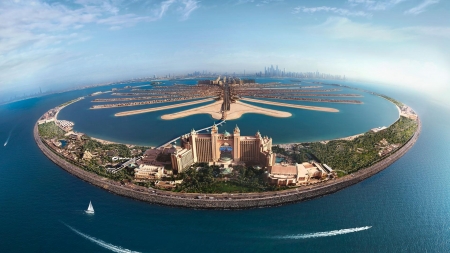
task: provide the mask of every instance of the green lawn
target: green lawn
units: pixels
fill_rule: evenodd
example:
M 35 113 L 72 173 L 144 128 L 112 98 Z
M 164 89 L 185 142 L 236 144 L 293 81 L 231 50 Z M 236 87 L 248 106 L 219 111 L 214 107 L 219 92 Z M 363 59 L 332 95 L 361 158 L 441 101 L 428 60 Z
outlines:
M 39 133 L 40 136 L 49 139 L 56 138 L 60 139 L 64 138 L 64 136 L 65 132 L 56 125 L 55 122 L 50 122 L 46 123 L 38 125 L 38 129 Z

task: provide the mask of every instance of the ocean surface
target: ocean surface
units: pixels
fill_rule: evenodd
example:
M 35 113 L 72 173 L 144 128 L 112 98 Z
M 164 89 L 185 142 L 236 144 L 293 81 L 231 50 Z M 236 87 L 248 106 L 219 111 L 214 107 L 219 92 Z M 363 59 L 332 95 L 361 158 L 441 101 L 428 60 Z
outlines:
M 313 106 L 329 107 L 339 109 L 338 113 L 323 112 L 282 107 L 244 101 L 249 104 L 271 109 L 290 112 L 292 116 L 288 118 L 276 118 L 259 114 L 244 114 L 241 118 L 234 120 L 227 120 L 227 123 L 219 128 L 221 132 L 225 131 L 232 132 L 237 124 L 241 131 L 241 135 L 253 135 L 259 130 L 263 136 L 267 135 L 273 138 L 273 143 L 305 142 L 309 141 L 326 140 L 354 135 L 367 131 L 375 127 L 388 126 L 398 119 L 398 111 L 392 103 L 382 98 L 356 90 L 309 82 L 293 83 L 288 79 L 256 79 L 261 83 L 265 83 L 277 81 L 301 87 L 314 86 L 322 86 L 318 90 L 339 88 L 343 91 L 331 92 L 317 92 L 326 94 L 330 93 L 359 94 L 364 97 L 329 97 L 331 99 L 341 100 L 345 99 L 352 100 L 360 100 L 364 104 L 354 104 L 311 102 L 287 100 L 282 100 L 283 103 L 298 104 Z M 173 102 L 150 105 L 90 110 L 91 105 L 106 104 L 91 101 L 98 98 L 115 98 L 121 96 L 111 96 L 111 92 L 97 96 L 88 97 L 63 109 L 59 114 L 58 119 L 63 119 L 75 122 L 74 130 L 99 138 L 123 143 L 153 146 L 159 146 L 194 129 L 202 129 L 211 125 L 216 121 L 208 114 L 201 114 L 173 120 L 161 120 L 161 115 L 177 112 L 212 103 L 208 102 L 195 105 L 154 112 L 123 117 L 115 117 L 114 114 L 120 112 L 139 109 L 157 107 L 181 102 Z M 191 79 L 184 84 L 196 84 Z M 164 82 L 168 86 L 174 82 Z M 328 98 L 328 97 L 306 97 L 310 98 Z M 118 92 L 133 92 L 129 90 Z M 281 101 L 274 99 L 265 99 L 275 101 Z M 152 87 L 141 87 L 148 89 Z
M 46 111 L 69 100 L 101 90 L 111 90 L 106 87 L 66 92 L 0 106 L 0 140 L 2 144 L 0 148 L 0 252 L 234 252 L 448 252 L 450 248 L 450 116 L 450 102 L 443 104 L 418 92 L 371 84 L 353 83 L 341 83 L 386 94 L 413 107 L 422 119 L 422 134 L 413 148 L 398 161 L 380 173 L 358 184 L 331 195 L 305 202 L 269 208 L 234 211 L 216 211 L 183 209 L 153 205 L 117 196 L 80 180 L 62 170 L 43 155 L 34 142 L 32 132 L 34 123 Z M 235 122 L 230 121 L 222 129 L 232 130 L 237 122 L 243 134 L 252 134 L 259 129 L 262 134 L 272 136 L 276 144 L 291 141 L 311 141 L 342 137 L 367 131 L 371 128 L 391 124 L 398 116 L 395 107 L 381 99 L 364 94 L 364 106 L 326 103 L 321 105 L 342 110 L 336 115 L 292 109 L 294 117 L 281 120 L 258 115 L 246 115 Z M 159 120 L 157 115 L 145 114 L 122 118 L 120 122 L 113 119 L 113 109 L 91 113 L 89 100 L 84 100 L 65 108 L 60 114 L 59 119 L 75 120 L 75 129 L 100 138 L 138 144 L 154 145 L 195 128 L 205 127 L 213 121 L 205 114 L 170 122 Z M 90 200 L 94 204 L 95 215 L 84 214 Z M 158 130 L 161 125 L 166 129 Z

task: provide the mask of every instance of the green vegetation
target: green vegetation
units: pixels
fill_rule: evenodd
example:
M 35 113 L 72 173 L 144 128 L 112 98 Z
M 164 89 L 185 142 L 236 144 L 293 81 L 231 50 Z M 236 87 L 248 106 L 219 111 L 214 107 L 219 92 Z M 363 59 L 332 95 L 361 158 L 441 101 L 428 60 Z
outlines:
M 96 160 L 90 160 L 83 163 L 85 164 L 80 166 L 86 170 L 94 173 L 100 176 L 101 176 L 118 181 L 125 182 L 131 182 L 134 178 L 134 172 L 133 170 L 129 170 L 126 168 L 119 171 L 113 174 L 114 173 L 110 173 L 102 166 L 100 166 Z
M 287 152 L 284 148 L 280 148 L 279 145 L 272 147 L 272 151 L 277 154 L 278 158 L 280 155 L 282 156 L 291 158 L 292 162 L 300 163 L 307 162 L 311 160 L 311 155 L 308 151 L 308 150 L 303 147 L 305 146 L 299 145 L 294 145 L 292 148 L 292 152 Z
M 388 128 L 375 133 L 370 131 L 359 137 L 351 141 L 343 140 L 333 140 L 325 144 L 321 142 L 308 143 L 295 147 L 292 153 L 278 147 L 273 148 L 274 152 L 286 155 L 286 152 L 291 159 L 297 162 L 302 162 L 313 159 L 326 164 L 336 170 L 339 176 L 343 176 L 369 166 L 379 161 L 384 158 L 383 154 L 387 154 L 392 152 L 404 145 L 414 134 L 418 126 L 416 121 L 405 117 L 400 117 L 400 119 Z M 386 149 L 385 153 L 379 153 Z
M 232 174 L 225 176 L 221 174 L 221 169 L 217 166 L 210 166 L 204 163 L 193 165 L 193 167 L 179 174 L 177 179 L 183 179 L 182 183 L 176 187 L 175 191 L 180 192 L 212 193 L 221 193 L 225 192 L 232 193 L 259 192 L 270 190 L 275 190 L 280 188 L 267 185 L 264 176 L 264 171 L 256 169 L 252 167 L 234 166 Z
M 70 163 L 83 169 L 87 171 L 92 172 L 100 176 L 108 178 L 114 180 L 124 182 L 131 182 L 134 178 L 134 171 L 126 169 L 124 169 L 114 174 L 107 172 L 105 168 L 102 166 L 100 166 L 96 160 L 82 161 L 77 161 L 70 159 L 69 159 L 61 154 L 55 152 L 55 154 Z M 46 146 L 51 149 L 55 149 L 54 148 L 50 146 L 45 142 L 43 142 L 45 146 Z
M 38 125 L 39 134 L 43 139 L 50 140 L 55 138 L 59 140 L 62 139 L 66 140 L 67 145 L 64 147 L 59 147 L 59 151 L 55 153 L 67 161 L 87 171 L 92 172 L 98 175 L 118 181 L 125 182 L 130 182 L 134 180 L 134 167 L 126 167 L 114 173 L 109 172 L 106 168 L 119 168 L 124 160 L 120 161 L 113 161 L 111 157 L 116 156 L 124 158 L 129 158 L 141 156 L 147 147 L 137 147 L 130 148 L 126 145 L 122 144 L 103 144 L 84 135 L 82 137 L 64 136 L 65 132 L 58 127 L 54 122 L 45 123 L 45 124 Z M 46 146 L 54 150 L 56 147 L 51 144 L 44 142 Z M 85 157 L 86 150 L 90 152 L 92 156 Z
M 375 95 L 377 95 L 388 100 L 396 105 L 400 108 L 404 107 L 403 106 L 403 103 L 400 102 L 392 98 L 382 94 L 376 94 L 375 92 Z
M 80 99 L 78 98 L 76 99 L 74 99 L 70 101 L 64 103 L 59 106 L 59 107 L 63 107 L 71 104 L 78 101 Z
M 130 150 L 126 145 L 122 144 L 103 144 L 88 137 L 88 138 L 82 147 L 83 152 L 87 150 L 88 151 L 106 151 L 104 152 L 110 151 L 114 151 L 114 156 L 125 157 L 130 157 L 132 156 Z
M 283 148 L 280 148 L 278 144 L 277 146 L 274 146 L 273 145 L 272 150 L 274 153 L 283 155 L 288 156 L 290 153 Z
M 55 122 L 49 122 L 47 123 L 46 123 L 38 125 L 38 129 L 39 133 L 40 136 L 48 139 L 52 139 L 55 138 L 60 139 L 64 138 L 64 136 L 65 132 L 56 125 Z

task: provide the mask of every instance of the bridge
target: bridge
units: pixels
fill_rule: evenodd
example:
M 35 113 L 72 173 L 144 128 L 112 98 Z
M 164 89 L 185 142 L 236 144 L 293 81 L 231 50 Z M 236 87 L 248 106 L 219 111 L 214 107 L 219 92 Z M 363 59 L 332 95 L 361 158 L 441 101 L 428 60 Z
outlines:
M 158 149 L 162 148 L 174 142 L 175 142 L 181 138 L 181 137 L 182 136 L 178 137 L 169 141 L 166 143 L 156 148 Z M 210 127 L 206 127 L 202 129 L 194 131 L 197 133 L 204 131 L 206 131 L 212 128 L 214 126 L 208 126 Z M 224 120 L 220 121 L 218 124 L 214 124 L 217 126 L 221 126 L 221 125 L 226 123 L 226 120 Z M 191 134 L 189 133 L 185 134 L 188 136 Z
M 228 84 L 226 82 L 223 87 L 223 101 L 221 109 L 223 111 L 229 111 L 230 109 L 230 88 Z

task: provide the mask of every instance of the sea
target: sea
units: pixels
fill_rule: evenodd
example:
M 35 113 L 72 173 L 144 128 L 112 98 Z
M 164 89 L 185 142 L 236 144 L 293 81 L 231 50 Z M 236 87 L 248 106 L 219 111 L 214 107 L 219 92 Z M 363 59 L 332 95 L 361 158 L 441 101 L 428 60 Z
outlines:
M 33 140 L 33 127 L 38 118 L 48 110 L 70 100 L 96 92 L 111 90 L 112 86 L 78 90 L 29 99 L 0 106 L 0 158 L 0 252 L 264 252 L 448 252 L 450 248 L 450 119 L 450 102 L 443 103 L 418 91 L 370 83 L 324 80 L 323 83 L 338 83 L 386 94 L 412 107 L 422 119 L 422 133 L 413 148 L 399 160 L 378 174 L 362 182 L 333 194 L 309 201 L 276 207 L 244 210 L 196 210 L 154 205 L 118 196 L 80 180 L 61 169 L 43 155 Z M 397 108 L 385 100 L 362 92 L 363 98 L 352 98 L 364 101 L 363 105 L 288 101 L 282 102 L 338 108 L 340 113 L 329 113 L 260 105 L 262 107 L 292 112 L 293 117 L 283 119 L 254 114 L 245 115 L 240 119 L 228 122 L 218 129 L 232 131 L 237 124 L 243 135 L 251 135 L 258 131 L 273 138 L 274 143 L 318 141 L 344 137 L 367 131 L 372 128 L 391 125 L 398 117 Z M 212 125 L 215 121 L 208 115 L 198 115 L 171 121 L 164 121 L 158 118 L 163 114 L 188 109 L 184 107 L 165 111 L 118 118 L 113 116 L 115 112 L 144 107 L 90 110 L 93 98 L 110 97 L 109 93 L 82 100 L 63 109 L 57 118 L 75 121 L 75 130 L 102 139 L 140 145 L 159 145 L 186 132 Z M 96 212 L 90 216 L 84 212 L 90 200 Z M 312 81 L 300 83 L 305 86 L 314 85 Z M 185 84 L 194 84 L 196 80 L 186 80 Z M 344 93 L 359 93 L 353 90 L 343 90 Z M 133 85 L 145 85 L 149 83 L 134 83 Z M 286 83 L 290 80 L 274 80 Z M 323 89 L 335 87 L 323 85 Z

